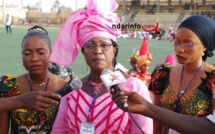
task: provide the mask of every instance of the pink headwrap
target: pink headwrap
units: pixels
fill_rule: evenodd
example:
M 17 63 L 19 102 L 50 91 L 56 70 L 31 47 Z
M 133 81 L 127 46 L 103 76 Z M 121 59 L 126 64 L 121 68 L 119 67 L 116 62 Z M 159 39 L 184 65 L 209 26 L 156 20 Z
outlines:
M 119 35 L 116 31 L 112 29 L 112 24 L 116 24 L 120 23 L 119 19 L 116 13 L 112 13 L 118 8 L 118 3 L 114 0 L 89 0 L 87 6 L 87 10 L 80 10 L 72 14 L 67 20 L 64 24 L 59 33 L 51 54 L 50 61 L 63 65 L 68 66 L 72 64 L 74 60 L 77 56 L 79 51 L 84 45 L 87 41 L 95 37 L 96 37 L 100 36 L 109 38 L 115 41 Z

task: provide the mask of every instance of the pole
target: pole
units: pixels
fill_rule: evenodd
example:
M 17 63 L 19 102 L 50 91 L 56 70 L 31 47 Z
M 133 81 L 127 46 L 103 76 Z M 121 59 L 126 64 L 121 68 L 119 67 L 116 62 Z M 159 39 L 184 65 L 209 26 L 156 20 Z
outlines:
M 125 4 L 126 0 L 123 0 L 122 2 L 122 6 L 123 14 L 124 16 L 126 14 L 125 10 L 126 12 L 125 8 Z
M 157 6 L 158 10 L 156 11 L 158 12 L 157 19 L 157 23 L 159 21 L 159 17 L 160 9 L 160 0 L 158 0 L 158 5 Z
M 126 22 L 127 17 L 126 12 L 126 0 L 123 0 L 122 4 L 123 12 L 124 19 L 123 22 Z
M 78 0 L 76 0 L 76 12 L 78 9 Z
M 5 16 L 5 0 L 3 0 L 2 5 L 2 23 L 4 26 Z
M 156 1 L 158 2 L 157 5 L 157 12 L 159 16 L 159 9 L 160 11 L 159 7 L 160 9 L 159 1 L 160 0 Z
M 196 10 L 196 0 L 194 0 L 193 12 L 195 16 Z

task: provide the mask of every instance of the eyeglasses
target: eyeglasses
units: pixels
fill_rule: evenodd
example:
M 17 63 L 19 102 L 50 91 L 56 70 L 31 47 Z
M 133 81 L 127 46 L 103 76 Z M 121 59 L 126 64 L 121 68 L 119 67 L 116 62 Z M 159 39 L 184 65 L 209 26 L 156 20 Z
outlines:
M 193 48 L 193 44 L 189 43 L 182 43 L 176 40 L 173 40 L 172 42 L 174 46 L 174 47 L 178 47 L 180 44 L 186 49 L 192 49 Z
M 98 47 L 101 47 L 99 48 L 103 51 L 105 51 L 109 50 L 109 48 L 113 45 L 108 43 L 103 43 L 98 46 L 93 43 L 87 43 L 84 47 L 85 50 L 88 51 L 92 52 L 93 51 Z

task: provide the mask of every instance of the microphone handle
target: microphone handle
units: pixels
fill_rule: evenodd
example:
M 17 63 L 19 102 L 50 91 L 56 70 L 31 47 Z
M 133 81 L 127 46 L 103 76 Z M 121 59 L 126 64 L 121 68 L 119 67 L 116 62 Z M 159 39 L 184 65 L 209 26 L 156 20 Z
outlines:
M 117 85 L 113 85 L 110 87 L 114 89 L 114 93 L 119 92 L 120 92 L 120 90 Z M 124 108 L 128 108 L 128 104 L 126 103 L 124 103 L 123 106 Z
M 119 92 L 120 92 L 120 90 L 117 85 L 113 85 L 110 87 L 114 89 L 114 93 Z
M 62 89 L 61 89 L 55 92 L 56 93 L 62 96 L 63 96 L 67 94 L 72 91 L 72 88 L 70 84 L 65 85 Z

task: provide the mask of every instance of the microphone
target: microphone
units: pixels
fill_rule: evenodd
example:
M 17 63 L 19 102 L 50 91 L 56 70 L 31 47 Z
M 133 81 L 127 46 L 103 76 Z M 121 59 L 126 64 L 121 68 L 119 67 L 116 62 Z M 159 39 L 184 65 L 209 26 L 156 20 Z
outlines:
M 115 71 L 113 72 L 109 69 L 104 69 L 101 74 L 101 76 L 100 76 L 102 80 L 108 88 L 109 86 L 114 89 L 114 93 L 119 92 L 120 92 L 120 90 L 117 85 L 118 84 L 126 81 L 125 77 L 124 77 L 120 71 Z M 124 108 L 127 108 L 128 106 L 127 102 L 126 104 L 125 102 L 123 105 Z
M 114 93 L 119 92 L 120 92 L 120 90 L 117 85 L 113 85 L 110 87 L 114 89 Z M 104 75 L 104 74 L 113 73 L 110 69 L 104 69 L 101 74 Z
M 104 69 L 102 72 L 100 77 L 106 86 L 109 87 L 109 86 L 114 89 L 114 93 L 119 92 L 120 92 L 120 91 L 117 85 L 118 84 L 126 81 L 125 77 L 124 77 L 120 71 L 115 71 L 113 72 L 109 69 Z M 143 130 L 140 127 L 134 119 L 130 112 L 129 108 L 127 103 L 125 102 L 123 105 L 123 106 L 127 111 L 131 117 L 131 118 L 139 129 L 140 129 L 140 131 L 144 134 Z
M 57 91 L 54 93 L 60 94 L 58 95 L 64 96 L 70 92 L 74 90 L 78 89 L 82 87 L 82 83 L 81 80 L 77 79 L 74 80 L 73 80 L 68 84 L 67 84 Z

